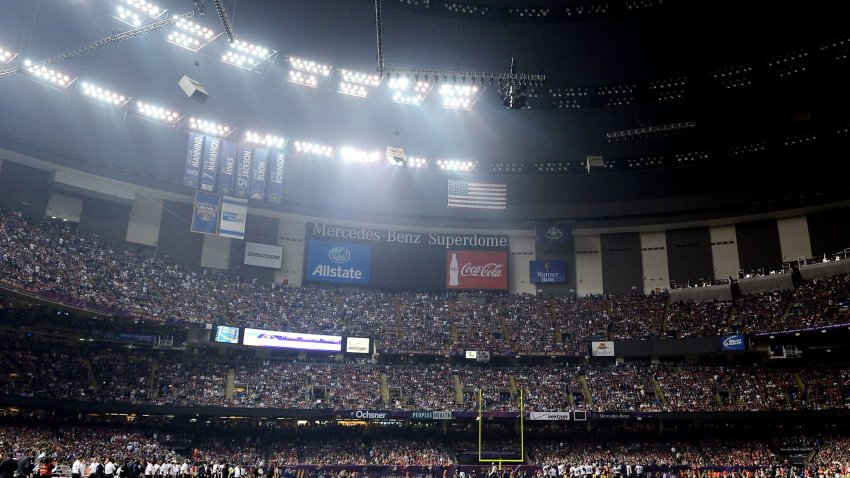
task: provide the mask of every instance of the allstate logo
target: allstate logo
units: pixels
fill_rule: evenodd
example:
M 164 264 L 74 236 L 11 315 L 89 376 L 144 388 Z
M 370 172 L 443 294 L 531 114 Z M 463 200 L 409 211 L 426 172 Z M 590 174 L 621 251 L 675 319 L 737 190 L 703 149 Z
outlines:
M 333 262 L 339 264 L 343 264 L 349 261 L 351 257 L 350 251 L 344 247 L 338 246 L 330 249 L 328 256 Z
M 557 240 L 563 237 L 563 232 L 558 228 L 554 226 L 552 226 L 546 230 L 545 237 L 549 240 Z

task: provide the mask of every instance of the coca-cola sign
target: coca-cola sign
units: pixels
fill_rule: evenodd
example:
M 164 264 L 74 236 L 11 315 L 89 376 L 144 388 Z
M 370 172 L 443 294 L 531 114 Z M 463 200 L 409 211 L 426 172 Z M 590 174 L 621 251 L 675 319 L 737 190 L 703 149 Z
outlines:
M 493 289 L 506 290 L 508 286 L 507 253 L 503 252 L 494 252 L 459 250 L 449 250 L 446 257 L 447 263 L 446 285 L 448 289 Z

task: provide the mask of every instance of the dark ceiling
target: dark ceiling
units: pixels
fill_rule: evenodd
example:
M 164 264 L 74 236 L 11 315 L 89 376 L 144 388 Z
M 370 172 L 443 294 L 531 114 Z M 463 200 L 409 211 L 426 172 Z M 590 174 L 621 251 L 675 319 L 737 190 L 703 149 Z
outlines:
M 376 70 L 375 4 L 367 0 L 224 0 L 240 38 L 278 51 L 282 54 L 267 73 L 247 72 L 218 61 L 224 38 L 195 54 L 165 42 L 167 30 L 151 33 L 60 62 L 53 67 L 134 97 L 240 128 L 277 134 L 295 139 L 381 150 L 390 144 L 416 156 L 477 160 L 479 174 L 538 174 L 537 163 L 568 163 L 561 172 L 578 172 L 586 155 L 603 154 L 610 170 L 673 168 L 689 161 L 736 171 L 746 184 L 780 161 L 811 165 L 813 154 L 829 160 L 848 145 L 841 128 L 849 123 L 846 56 L 850 43 L 844 8 L 840 2 L 773 3 L 636 0 L 603 3 L 571 2 L 470 1 L 463 4 L 439 1 L 383 0 L 383 47 L 387 67 L 503 73 L 515 57 L 522 72 L 547 75 L 546 86 L 534 88 L 530 110 L 505 110 L 494 86 L 490 86 L 470 112 L 440 109 L 433 93 L 421 107 L 392 103 L 383 89 L 367 100 L 339 95 L 333 83 L 312 89 L 285 82 L 287 55 L 296 55 L 340 67 L 371 72 Z M 84 101 L 76 92 L 56 92 L 22 75 L 0 80 L 0 131 L 8 144 L 19 142 L 53 150 L 66 161 L 105 165 L 172 181 L 179 178 L 186 134 Z M 119 0 L 4 0 L 0 20 L 0 45 L 35 61 L 96 40 L 127 27 L 110 16 Z M 677 133 L 610 143 L 606 133 L 694 120 L 696 127 Z M 176 85 L 183 73 L 206 85 L 211 97 L 202 105 L 187 99 Z M 556 100 L 571 90 L 589 92 L 578 99 L 581 109 L 558 109 Z M 173 14 L 192 10 L 192 0 L 163 0 L 157 3 Z M 722 174 L 695 175 L 685 172 L 664 181 L 716 181 Z M 684 82 L 671 98 L 659 98 L 658 82 Z M 548 8 L 549 16 L 517 17 L 516 8 Z M 208 16 L 199 21 L 220 32 L 221 28 L 211 4 Z M 486 15 L 458 13 L 453 10 L 474 7 Z M 621 93 L 602 94 L 604 86 Z

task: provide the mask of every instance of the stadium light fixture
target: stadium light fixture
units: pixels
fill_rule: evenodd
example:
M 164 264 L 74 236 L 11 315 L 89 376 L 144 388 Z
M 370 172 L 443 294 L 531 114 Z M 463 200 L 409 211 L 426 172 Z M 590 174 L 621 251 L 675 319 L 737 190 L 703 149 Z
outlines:
M 116 8 L 115 18 L 133 27 L 138 27 L 142 25 L 146 19 L 157 19 L 166 13 L 166 10 L 144 0 L 118 0 L 119 5 Z
M 271 148 L 281 149 L 285 147 L 286 141 L 284 138 L 272 135 L 263 135 L 247 130 L 245 138 L 247 142 L 257 144 Z
M 77 79 L 61 72 L 54 70 L 43 65 L 35 66 L 32 61 L 26 60 L 24 63 L 24 71 L 45 82 L 50 85 L 64 89 L 71 85 Z
M 431 160 L 424 158 L 411 156 L 407 158 L 406 167 L 412 169 L 423 169 L 427 167 Z
M 167 40 L 171 43 L 190 50 L 196 52 L 217 38 L 221 34 L 215 34 L 213 30 L 182 18 L 175 24 L 175 30 L 167 36 Z
M 381 77 L 379 75 L 342 69 L 339 70 L 340 77 L 344 82 L 372 87 L 376 87 L 380 85 L 381 81 Z
M 273 61 L 277 56 L 279 52 L 244 41 L 237 40 L 229 44 L 229 49 L 222 56 L 221 61 L 247 70 L 253 70 L 258 66 L 264 63 Z
M 431 90 L 433 86 L 428 80 L 421 81 L 417 79 L 412 80 L 407 77 L 393 77 L 388 80 L 388 86 L 393 92 L 392 101 L 404 104 L 421 105 L 427 95 Z
M 307 142 L 295 141 L 293 145 L 297 153 L 309 154 L 327 157 L 332 157 L 334 152 L 334 148 L 330 146 Z
M 190 117 L 188 121 L 188 127 L 193 130 L 204 133 L 224 137 L 230 136 L 234 130 L 225 125 L 215 123 L 211 121 Z
M 295 70 L 311 74 L 322 76 L 328 76 L 332 67 L 329 65 L 318 63 L 311 60 L 307 60 L 297 57 L 291 56 L 289 59 L 290 67 Z
M 173 110 L 167 109 L 162 107 L 139 101 L 136 102 L 136 112 L 143 117 L 167 123 L 173 125 L 180 121 L 183 115 Z
M 0 64 L 7 64 L 13 61 L 18 56 L 16 53 L 0 48 Z
M 288 81 L 294 83 L 303 85 L 315 88 L 318 86 L 318 79 L 316 75 L 293 70 L 289 70 Z
M 442 98 L 441 106 L 446 108 L 457 109 L 470 109 L 480 95 L 483 89 L 475 85 L 442 84 L 439 91 Z
M 363 98 L 367 98 L 369 94 L 369 90 L 366 86 L 357 84 L 349 83 L 344 81 L 340 81 L 338 88 L 338 92 L 345 95 L 354 96 Z
M 121 107 L 125 106 L 132 98 L 120 94 L 89 82 L 83 81 L 81 84 L 81 90 L 84 96 L 88 97 L 103 103 Z
M 473 161 L 449 160 L 438 160 L 437 164 L 440 169 L 444 171 L 457 172 L 469 172 L 473 170 L 478 163 Z
M 339 154 L 342 160 L 346 162 L 369 163 L 376 163 L 381 157 L 380 153 L 376 151 L 367 151 L 359 150 L 346 146 L 339 149 Z

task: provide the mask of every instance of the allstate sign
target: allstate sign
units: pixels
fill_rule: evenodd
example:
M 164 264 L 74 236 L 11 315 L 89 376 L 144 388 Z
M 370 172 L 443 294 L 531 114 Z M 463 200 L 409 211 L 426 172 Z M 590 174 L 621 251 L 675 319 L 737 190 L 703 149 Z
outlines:
M 308 245 L 308 251 L 307 266 L 305 272 L 306 280 L 310 281 L 365 285 L 369 285 L 371 256 L 371 247 L 355 244 L 309 240 Z
M 746 349 L 745 336 L 741 335 L 722 336 L 721 347 L 721 351 L 741 351 Z

